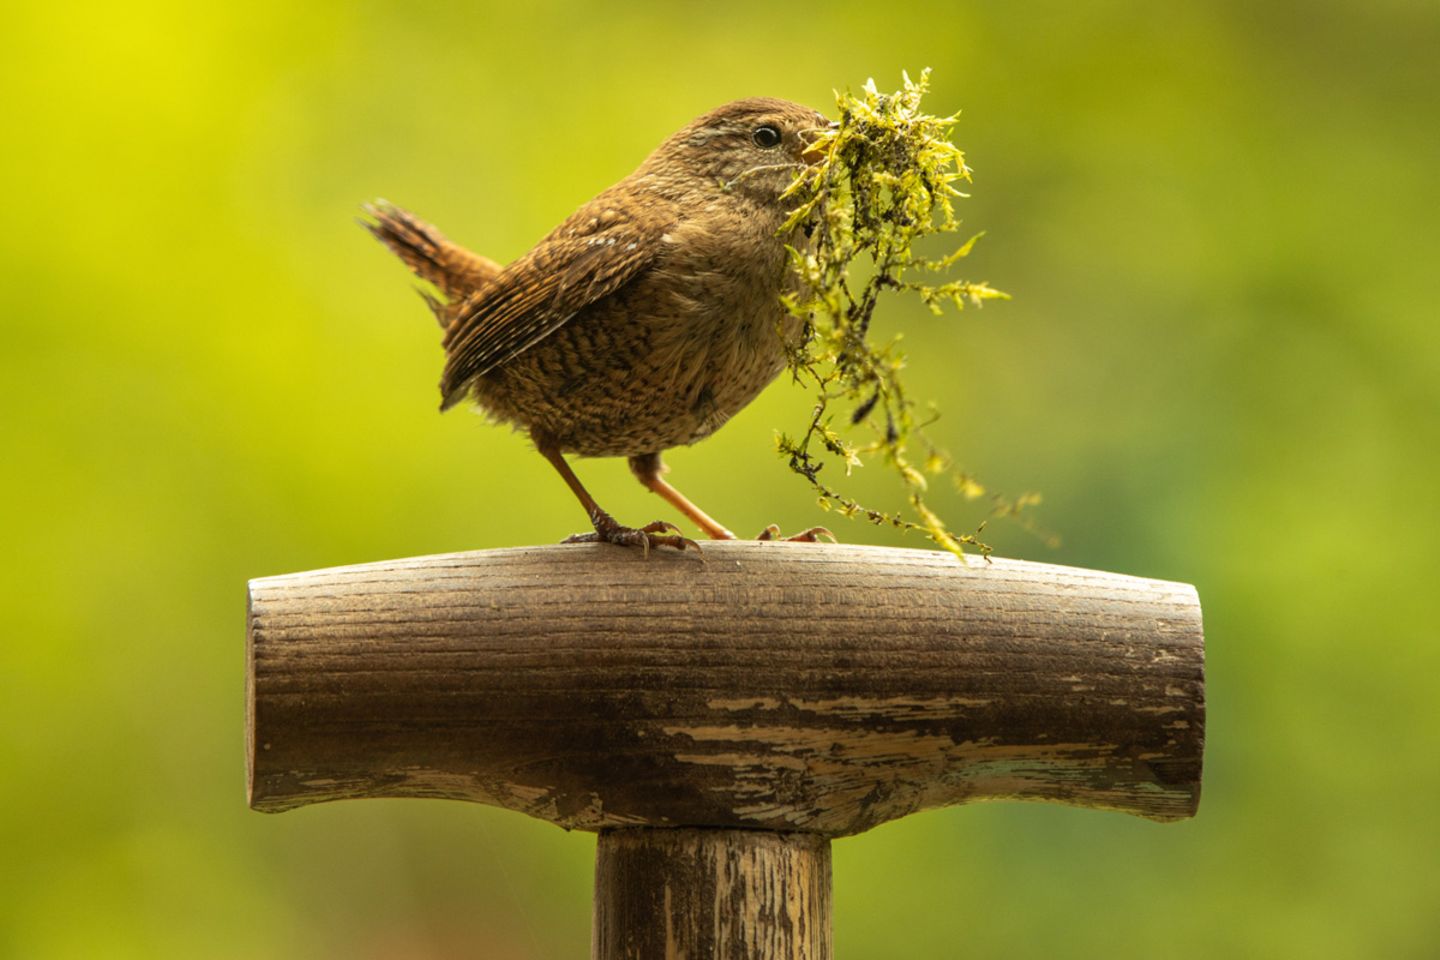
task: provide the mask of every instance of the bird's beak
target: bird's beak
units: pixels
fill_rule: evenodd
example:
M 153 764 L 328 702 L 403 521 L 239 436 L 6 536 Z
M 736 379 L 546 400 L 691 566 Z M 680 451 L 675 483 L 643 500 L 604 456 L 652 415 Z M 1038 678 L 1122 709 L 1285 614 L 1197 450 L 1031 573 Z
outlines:
M 801 155 L 801 159 L 808 165 L 814 165 L 824 159 L 828 152 L 828 141 L 818 141 L 810 145 Z M 820 130 L 824 132 L 833 131 L 839 127 L 838 121 L 830 121 Z

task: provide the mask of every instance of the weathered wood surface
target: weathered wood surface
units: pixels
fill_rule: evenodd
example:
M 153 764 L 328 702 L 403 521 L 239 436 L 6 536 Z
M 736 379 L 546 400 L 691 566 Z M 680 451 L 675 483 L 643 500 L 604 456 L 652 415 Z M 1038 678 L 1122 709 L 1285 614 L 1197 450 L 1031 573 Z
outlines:
M 746 830 L 682 829 L 630 829 L 601 832 L 597 845 L 592 951 L 593 960 L 680 960 L 684 958 L 724 958 L 736 960 L 831 960 L 831 873 L 830 840 L 820 834 Z
M 1019 561 L 962 561 L 936 551 L 787 543 L 713 542 L 704 554 L 641 553 L 597 544 L 519 548 L 398 560 L 251 581 L 248 640 L 247 726 L 251 804 L 277 812 L 317 801 L 364 797 L 444 797 L 501 805 L 571 828 L 710 826 L 852 834 L 923 808 L 1002 797 L 1116 809 L 1164 821 L 1193 815 L 1198 801 L 1204 722 L 1203 639 L 1196 591 L 1185 585 Z

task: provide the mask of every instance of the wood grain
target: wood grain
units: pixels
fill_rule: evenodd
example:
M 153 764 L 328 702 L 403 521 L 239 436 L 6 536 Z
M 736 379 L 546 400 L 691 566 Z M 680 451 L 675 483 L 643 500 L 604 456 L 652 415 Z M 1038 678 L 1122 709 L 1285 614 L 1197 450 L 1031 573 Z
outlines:
M 825 960 L 831 959 L 831 842 L 820 834 L 680 828 L 602 831 L 597 844 L 592 953 L 593 960 L 680 960 L 684 958 L 725 958 L 729 960 Z
M 319 801 L 364 797 L 442 797 L 501 805 L 571 828 L 702 826 L 852 834 L 921 809 L 978 800 L 1026 798 L 1113 809 L 1161 820 L 1192 816 L 1198 803 L 1204 726 L 1203 641 L 1198 597 L 1188 585 L 1026 562 L 968 560 L 933 551 L 788 543 L 714 542 L 703 554 L 641 553 L 603 545 L 544 546 L 424 557 L 260 579 L 250 582 L 247 712 L 250 801 L 257 810 L 280 811 Z

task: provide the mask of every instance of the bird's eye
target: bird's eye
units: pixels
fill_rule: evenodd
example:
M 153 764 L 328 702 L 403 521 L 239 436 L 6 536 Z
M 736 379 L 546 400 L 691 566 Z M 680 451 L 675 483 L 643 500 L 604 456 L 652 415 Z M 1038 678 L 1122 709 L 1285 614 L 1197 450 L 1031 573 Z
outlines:
M 752 135 L 753 143 L 762 148 L 773 148 L 781 142 L 782 136 L 779 128 L 773 125 L 766 124 L 756 128 Z

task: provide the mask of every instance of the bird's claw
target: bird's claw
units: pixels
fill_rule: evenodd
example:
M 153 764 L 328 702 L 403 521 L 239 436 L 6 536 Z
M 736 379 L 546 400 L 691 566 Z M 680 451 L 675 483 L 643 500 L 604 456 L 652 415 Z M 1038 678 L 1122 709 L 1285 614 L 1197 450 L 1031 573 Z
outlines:
M 819 543 L 821 537 L 828 538 L 831 543 L 838 543 L 838 540 L 832 532 L 824 527 L 818 526 L 812 527 L 790 537 L 782 537 L 780 527 L 772 522 L 755 538 L 760 541 L 773 541 Z
M 608 523 L 597 523 L 596 531 L 569 536 L 561 543 L 608 543 L 630 547 L 639 546 L 647 559 L 651 547 L 670 547 L 682 551 L 691 546 L 703 555 L 699 544 L 681 534 L 680 528 L 669 522 L 655 521 L 641 528 L 626 527 L 612 521 Z

